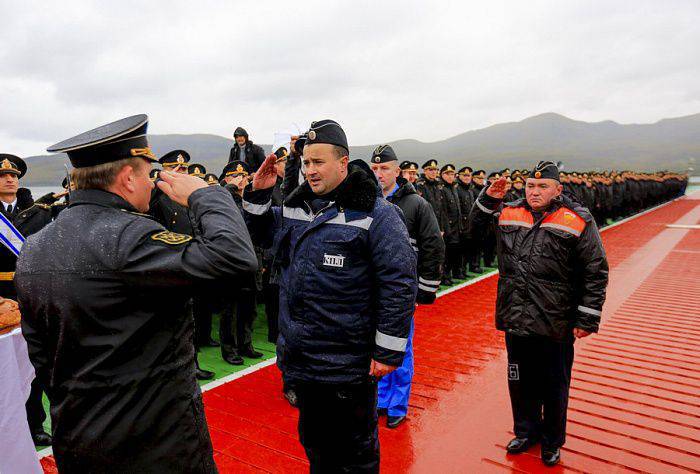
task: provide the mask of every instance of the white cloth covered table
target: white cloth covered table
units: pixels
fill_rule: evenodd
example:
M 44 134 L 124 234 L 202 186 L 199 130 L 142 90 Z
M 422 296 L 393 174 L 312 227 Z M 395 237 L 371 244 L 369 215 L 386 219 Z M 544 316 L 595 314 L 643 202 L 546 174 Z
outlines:
M 30 474 L 43 472 L 28 426 L 25 404 L 30 392 L 30 386 L 35 374 L 28 355 L 27 345 L 19 328 L 8 333 L 0 335 L 0 474 L 26 473 Z

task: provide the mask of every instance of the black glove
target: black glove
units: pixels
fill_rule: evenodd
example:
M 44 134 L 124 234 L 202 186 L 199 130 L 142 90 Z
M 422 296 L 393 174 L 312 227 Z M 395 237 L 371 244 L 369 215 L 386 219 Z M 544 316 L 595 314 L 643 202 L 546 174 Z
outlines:
M 416 301 L 419 304 L 433 304 L 436 298 L 436 292 L 430 292 L 423 290 L 419 288 Z

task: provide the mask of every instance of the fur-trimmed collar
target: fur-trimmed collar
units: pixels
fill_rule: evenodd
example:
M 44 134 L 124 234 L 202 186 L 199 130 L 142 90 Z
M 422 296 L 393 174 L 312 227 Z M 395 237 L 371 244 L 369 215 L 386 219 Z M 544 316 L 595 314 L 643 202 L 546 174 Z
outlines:
M 347 178 L 335 189 L 336 205 L 342 208 L 369 213 L 373 210 L 379 192 L 379 188 L 374 179 L 366 174 L 364 170 L 358 166 L 351 163 L 349 166 L 349 172 Z M 290 193 L 285 200 L 284 205 L 290 207 L 302 207 L 303 202 L 308 201 L 322 197 L 314 194 L 311 189 L 307 181 L 305 181 Z

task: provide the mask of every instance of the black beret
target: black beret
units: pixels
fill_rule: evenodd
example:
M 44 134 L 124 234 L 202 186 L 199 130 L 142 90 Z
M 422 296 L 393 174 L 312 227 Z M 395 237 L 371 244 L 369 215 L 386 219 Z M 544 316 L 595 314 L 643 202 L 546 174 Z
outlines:
M 206 169 L 203 165 L 199 164 L 192 164 L 188 166 L 188 174 L 202 178 L 206 175 Z
M 13 174 L 18 176 L 18 179 L 24 176 L 27 170 L 27 166 L 25 161 L 19 157 L 14 155 L 8 154 L 0 154 L 0 174 Z
M 454 172 L 456 169 L 455 165 L 451 164 L 445 164 L 440 170 L 441 175 L 442 173 L 450 171 Z
M 550 179 L 559 180 L 559 170 L 556 164 L 550 161 L 540 161 L 535 167 L 530 175 L 532 177 L 538 179 Z
M 426 169 L 431 168 L 438 169 L 438 163 L 435 159 L 431 159 L 427 161 L 422 165 L 422 169 Z
M 469 173 L 470 174 L 473 172 L 472 168 L 468 166 L 464 166 L 466 167 L 461 168 L 458 172 L 460 175 Z
M 329 144 L 341 147 L 349 152 L 349 148 L 344 130 L 337 122 L 328 119 L 312 122 L 309 130 L 298 139 L 295 144 L 295 148 L 297 152 L 302 152 L 304 146 L 315 144 Z
M 203 178 L 210 186 L 219 184 L 219 181 L 215 174 L 211 173 L 207 173 Z
M 143 114 L 128 117 L 93 129 L 53 145 L 46 149 L 50 152 L 66 152 L 74 168 L 90 167 L 129 158 L 142 158 L 151 162 L 157 161 L 148 144 L 146 135 L 148 123 L 148 116 Z
M 190 157 L 189 153 L 183 150 L 173 150 L 162 156 L 158 161 L 165 167 L 171 167 L 184 164 L 190 162 Z
M 371 163 L 384 163 L 394 161 L 399 161 L 393 149 L 390 145 L 381 145 L 376 147 L 372 154 Z
M 245 161 L 235 160 L 228 163 L 224 168 L 220 177 L 219 176 L 219 181 L 223 181 L 225 177 L 229 176 L 238 175 L 248 175 L 250 172 L 250 167 Z
M 248 134 L 246 130 L 245 129 L 241 127 L 237 127 L 234 132 L 234 137 L 241 136 L 245 137 L 246 139 L 248 138 Z

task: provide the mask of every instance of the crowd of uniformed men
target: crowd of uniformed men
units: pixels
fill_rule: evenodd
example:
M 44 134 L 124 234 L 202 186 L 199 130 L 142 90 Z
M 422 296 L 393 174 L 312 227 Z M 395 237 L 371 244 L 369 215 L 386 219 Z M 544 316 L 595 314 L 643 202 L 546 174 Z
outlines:
M 529 170 L 505 169 L 490 172 L 465 166 L 458 169 L 453 163 L 440 164 L 433 158 L 420 165 L 410 161 L 401 162 L 390 145 L 382 145 L 367 157 L 384 197 L 402 210 L 411 245 L 417 253 L 418 304 L 431 304 L 441 284 L 448 285 L 494 266 L 497 236 L 492 225 L 475 228 L 469 217 L 485 185 L 505 179 L 505 203 L 524 198 Z M 259 358 L 264 355 L 253 348 L 252 330 L 258 301 L 264 301 L 270 342 L 277 342 L 280 289 L 272 264 L 273 253 L 260 247 L 252 230 L 259 271 L 238 281 L 234 288 L 208 284 L 195 287 L 186 307 L 194 319 L 194 347 L 221 346 L 222 358 L 231 364 L 242 365 L 245 358 Z M 687 176 L 668 172 L 599 171 L 579 172 L 561 172 L 558 177 L 567 198 L 589 209 L 598 227 L 683 195 L 687 184 Z M 265 160 L 263 149 L 251 141 L 246 131 L 239 127 L 234 132 L 235 142 L 227 162 L 219 175 L 209 172 L 184 150 L 173 150 L 157 159 L 163 170 L 199 177 L 211 186 L 224 187 L 241 210 L 253 215 L 262 204 L 245 203 L 244 192 Z M 24 236 L 34 234 L 56 218 L 70 204 L 72 183 L 67 177 L 63 182 L 64 192 L 48 194 L 34 201 L 28 189 L 19 187 L 18 180 L 28 171 L 25 162 L 15 155 L 2 154 L 0 158 L 0 210 Z M 388 411 L 390 428 L 405 420 L 412 373 L 411 341 L 413 330 L 412 325 L 409 338 L 400 346 L 406 351 L 401 368 L 380 380 L 378 408 Z M 276 180 L 270 194 L 272 206 L 282 206 L 296 197 L 306 172 L 293 136 L 292 142 L 274 151 Z M 177 202 L 156 186 L 152 191 L 148 215 L 172 233 L 162 236 L 163 242 L 181 235 L 196 237 L 200 231 L 191 208 Z M 49 444 L 52 440 L 42 427 L 45 416 L 41 403 L 42 388 L 37 377 L 27 404 L 28 421 L 36 444 Z M 0 296 L 14 298 L 13 274 L 17 258 L 2 246 L 0 250 Z M 323 255 L 323 265 L 329 268 L 344 266 L 342 258 L 335 255 Z M 220 313 L 219 342 L 212 338 L 212 314 Z M 216 374 L 197 368 L 196 373 L 198 379 L 211 379 Z M 292 404 L 296 403 L 295 387 L 285 387 L 285 394 Z M 384 336 L 385 340 L 376 344 L 391 348 L 399 338 Z M 316 127 L 320 137 L 324 126 L 338 126 L 334 122 Z M 152 170 L 151 179 L 157 181 L 159 170 Z M 327 141 L 317 142 L 337 144 L 333 134 Z M 341 147 L 348 149 L 343 133 Z M 350 164 L 351 177 L 357 166 Z M 326 207 L 310 211 L 322 213 Z

